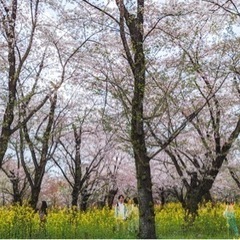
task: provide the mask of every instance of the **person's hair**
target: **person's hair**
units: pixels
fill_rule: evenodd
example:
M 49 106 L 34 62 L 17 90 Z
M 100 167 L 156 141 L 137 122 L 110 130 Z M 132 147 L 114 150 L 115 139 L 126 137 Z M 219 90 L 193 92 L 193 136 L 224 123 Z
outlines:
M 121 197 L 124 198 L 124 196 L 122 194 L 118 196 L 118 201 Z
M 138 205 L 138 198 L 136 197 L 133 198 L 133 203 L 136 205 Z
M 130 197 L 126 197 L 124 200 L 124 203 L 127 203 L 131 200 Z

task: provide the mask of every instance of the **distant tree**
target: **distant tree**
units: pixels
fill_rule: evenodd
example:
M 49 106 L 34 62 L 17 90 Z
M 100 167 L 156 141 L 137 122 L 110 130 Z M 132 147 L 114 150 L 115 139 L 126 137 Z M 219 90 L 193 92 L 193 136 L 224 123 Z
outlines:
M 93 189 L 90 179 L 94 178 L 95 175 L 98 170 L 100 165 L 108 151 L 111 143 L 111 138 L 104 140 L 104 135 L 100 137 L 101 131 L 98 133 L 97 127 L 87 127 L 92 125 L 87 122 L 88 115 L 93 111 L 91 110 L 86 112 L 82 119 L 72 124 L 71 131 L 67 131 L 65 135 L 62 131 L 62 136 L 58 140 L 59 145 L 57 151 L 57 155 L 53 157 L 54 162 L 60 170 L 72 190 L 72 206 L 78 206 L 79 198 L 80 193 L 81 195 L 81 200 L 87 203 L 87 201 L 91 194 L 89 187 Z
M 55 121 L 55 113 L 57 101 L 57 94 L 54 94 L 52 98 L 50 98 L 50 102 L 49 113 L 46 114 L 42 120 L 43 121 L 38 121 L 39 125 L 34 135 L 34 140 L 30 133 L 32 129 L 28 127 L 27 123 L 23 125 L 23 126 L 20 130 L 20 139 L 22 146 L 26 145 L 24 143 L 25 141 L 30 153 L 31 159 L 30 163 L 31 165 L 29 166 L 28 158 L 23 154 L 21 156 L 21 162 L 29 183 L 31 190 L 31 194 L 30 205 L 35 209 L 37 205 L 39 196 L 41 190 L 41 186 L 42 182 L 44 176 L 47 163 L 53 153 L 50 150 L 50 146 L 53 146 L 52 138 L 53 134 L 52 134 Z M 42 131 L 39 130 L 43 127 Z
M 22 205 L 27 190 L 29 186 L 28 187 L 28 182 L 22 168 L 20 164 L 20 161 L 18 160 L 18 166 L 16 169 L 14 164 L 15 163 L 13 163 L 5 162 L 3 166 L 2 165 L 2 170 L 5 174 L 9 180 L 12 186 L 12 188 L 11 190 L 7 188 L 5 189 L 4 190 L 4 191 L 12 196 L 12 201 L 15 205 L 17 203 L 21 205 Z

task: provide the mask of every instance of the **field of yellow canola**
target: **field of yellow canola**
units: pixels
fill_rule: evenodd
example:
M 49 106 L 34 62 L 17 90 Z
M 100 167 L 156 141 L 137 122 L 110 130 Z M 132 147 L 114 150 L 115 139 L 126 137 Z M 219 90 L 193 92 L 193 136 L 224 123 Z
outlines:
M 61 239 L 65 239 L 69 238 L 74 239 L 114 239 L 125 238 L 123 239 L 137 238 L 137 232 L 134 227 L 136 223 L 136 219 L 130 219 L 119 224 L 114 217 L 114 211 L 107 208 L 101 209 L 92 209 L 86 212 L 82 212 L 67 208 L 60 208 L 48 209 L 47 223 L 43 226 L 40 225 L 39 217 L 37 213 L 27 206 L 4 206 L 0 208 L 0 239 L 17 239 L 21 238 L 30 239 L 42 239 L 46 238 L 51 239 L 56 238 Z M 223 216 L 225 205 L 220 203 L 214 204 L 209 203 L 199 208 L 199 215 L 193 225 L 189 226 L 184 222 L 184 212 L 180 204 L 174 203 L 169 203 L 163 208 L 155 206 L 156 220 L 156 230 L 158 238 L 173 239 L 186 239 L 190 238 L 201 239 L 227 239 L 233 237 L 226 224 L 226 220 Z M 236 217 L 238 226 L 240 227 L 240 205 L 236 204 L 235 209 Z

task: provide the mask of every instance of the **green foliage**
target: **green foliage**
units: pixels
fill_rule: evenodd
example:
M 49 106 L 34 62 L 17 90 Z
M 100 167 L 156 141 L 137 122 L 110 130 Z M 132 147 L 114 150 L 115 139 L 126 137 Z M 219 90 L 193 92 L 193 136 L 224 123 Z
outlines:
M 0 208 L 0 238 L 11 239 L 23 238 L 28 239 L 52 239 L 54 238 L 65 239 L 126 239 L 137 238 L 137 233 L 132 225 L 136 219 L 130 219 L 119 224 L 114 217 L 114 211 L 106 208 L 101 210 L 97 209 L 92 209 L 86 212 L 80 212 L 75 209 L 61 208 L 49 209 L 46 223 L 44 226 L 40 225 L 38 214 L 33 211 L 29 206 L 6 206 Z M 196 219 L 195 223 L 188 227 L 184 222 L 184 212 L 180 204 L 174 203 L 169 203 L 163 207 L 155 206 L 157 238 L 174 239 L 225 239 L 233 237 L 229 233 L 226 222 L 223 216 L 224 204 L 215 204 L 214 206 L 210 203 L 200 207 L 199 211 L 199 215 Z M 240 216 L 240 205 L 235 206 L 237 221 L 239 224 Z

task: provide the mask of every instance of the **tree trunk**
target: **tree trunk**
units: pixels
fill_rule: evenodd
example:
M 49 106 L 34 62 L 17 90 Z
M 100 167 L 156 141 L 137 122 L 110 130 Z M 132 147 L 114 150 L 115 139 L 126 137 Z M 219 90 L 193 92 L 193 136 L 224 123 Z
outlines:
M 137 11 L 136 15 L 130 14 L 124 4 L 123 0 L 116 0 L 120 13 L 120 34 L 129 65 L 132 71 L 134 80 L 134 86 L 131 110 L 131 141 L 133 149 L 136 169 L 139 201 L 139 218 L 140 222 L 139 227 L 139 237 L 143 239 L 147 238 L 149 239 L 156 238 L 155 225 L 154 205 L 153 203 L 150 164 L 149 165 L 150 160 L 147 154 L 145 139 L 143 116 L 143 107 L 145 87 L 145 77 L 146 71 L 144 46 L 143 48 L 144 40 L 144 0 L 137 0 Z M 127 42 L 125 31 L 125 23 L 129 30 L 132 45 L 130 48 Z
M 139 208 L 139 223 L 140 221 L 139 230 L 139 238 L 146 239 L 146 238 L 151 239 L 152 239 L 156 238 L 155 227 L 155 223 L 154 206 L 152 194 L 152 188 L 151 177 L 149 161 L 148 160 L 142 161 L 142 158 L 138 158 L 136 155 L 137 160 L 134 162 L 136 162 L 137 174 L 138 190 Z
M 118 187 L 117 189 L 113 189 L 109 190 L 109 191 L 106 197 L 107 206 L 111 209 L 112 209 L 113 204 L 115 195 L 116 195 L 118 191 Z
M 8 62 L 9 66 L 8 75 L 8 98 L 4 112 L 3 119 L 1 123 L 0 147 L 0 166 L 1 168 L 5 154 L 7 150 L 9 140 L 12 133 L 11 126 L 13 122 L 14 116 L 14 110 L 16 98 L 16 93 L 17 79 L 19 75 L 16 70 L 15 44 L 15 24 L 17 12 L 17 0 L 12 1 L 12 6 L 11 10 L 7 8 L 5 8 L 8 18 L 3 18 L 1 15 L 1 21 L 4 22 L 3 27 L 5 33 L 8 46 Z M 9 10 L 11 14 L 8 13 Z
M 37 209 L 37 205 L 39 197 L 40 191 L 41 190 L 40 186 L 34 186 L 32 189 L 31 193 L 31 197 L 30 204 L 33 209 Z
M 145 140 L 143 106 L 144 102 L 145 82 L 146 67 L 145 64 L 144 35 L 144 4 L 145 0 L 137 0 L 136 3 L 137 7 L 136 14 L 130 13 L 126 7 L 123 0 L 115 0 L 119 10 L 120 16 L 118 23 L 120 28 L 120 35 L 125 53 L 125 56 L 131 69 L 133 75 L 134 85 L 131 110 L 129 113 L 131 121 L 131 134 L 130 138 L 134 154 L 135 164 L 137 175 L 138 192 L 139 202 L 139 213 L 140 217 L 139 232 L 139 238 L 156 238 L 155 225 L 155 219 L 153 202 L 152 191 L 152 187 L 150 165 L 150 158 L 148 157 Z M 85 0 L 82 1 L 94 7 L 94 5 Z M 126 25 L 129 31 L 125 31 Z M 129 43 L 129 35 L 131 43 Z M 101 11 L 99 7 L 96 8 Z
M 48 122 L 45 130 L 42 137 L 42 144 L 40 154 L 40 159 L 38 163 L 37 158 L 38 160 L 37 155 L 33 146 L 33 142 L 31 140 L 27 126 L 27 124 L 25 124 L 23 128 L 24 132 L 24 137 L 28 144 L 30 149 L 33 162 L 35 166 L 35 173 L 33 181 L 32 179 L 31 173 L 24 160 L 24 156 L 21 157 L 21 162 L 28 180 L 31 187 L 31 197 L 30 204 L 35 210 L 37 205 L 42 183 L 43 177 L 45 173 L 45 169 L 49 158 L 48 154 L 49 148 L 49 142 L 51 138 L 52 126 L 53 128 L 54 122 L 54 118 L 57 100 L 57 93 L 55 92 L 50 100 L 51 103 L 48 118 Z
M 74 206 L 78 206 L 78 200 L 80 191 L 78 186 L 76 185 L 73 186 L 72 195 L 72 201 L 71 205 Z
M 22 198 L 21 194 L 19 190 L 19 178 L 18 178 L 15 176 L 14 176 L 9 180 L 11 180 L 13 192 L 13 203 L 20 203 L 18 204 L 22 205 Z
M 89 194 L 86 188 L 83 192 L 82 190 L 81 196 L 80 209 L 81 211 L 85 211 L 87 210 L 87 206 L 88 200 L 91 195 L 90 192 Z
M 199 193 L 199 191 L 196 187 L 195 189 L 191 189 L 191 190 L 187 192 L 186 198 L 185 202 L 183 206 L 185 210 L 185 218 L 184 218 L 187 223 L 191 225 L 195 220 L 195 219 L 198 214 L 198 208 L 200 201 L 201 203 L 202 198 Z
M 80 152 L 81 146 L 81 140 L 82 130 L 82 126 L 79 127 L 79 130 L 73 123 L 73 127 L 75 142 L 75 147 L 74 170 L 74 179 L 72 195 L 72 206 L 78 206 L 78 202 L 80 191 L 82 187 L 83 183 L 82 177 L 81 158 Z
M 16 29 L 17 24 L 16 23 L 17 19 L 18 7 L 18 0 L 12 0 L 11 3 L 5 5 L 3 1 L 1 1 L 2 5 L 6 7 L 3 8 L 5 12 L 1 12 L 0 20 L 2 24 L 1 29 L 3 32 L 4 37 L 8 46 L 8 83 L 8 90 L 7 88 L 8 97 L 4 111 L 3 117 L 0 124 L 1 126 L 0 133 L 0 167 L 2 167 L 2 163 L 6 152 L 8 148 L 8 145 L 11 135 L 22 126 L 19 124 L 13 128 L 12 125 L 14 118 L 14 110 L 16 106 L 17 82 L 25 61 L 27 59 L 31 49 L 37 22 L 38 10 L 38 6 L 39 0 L 34 1 L 35 8 L 32 2 L 30 4 L 33 8 L 35 10 L 31 12 L 32 16 L 32 24 L 30 27 L 30 37 L 28 41 L 24 41 L 24 45 L 26 43 L 26 52 L 19 52 L 20 48 L 17 46 Z
M 218 169 L 219 170 L 212 170 L 208 173 L 207 177 L 200 180 L 197 179 L 197 176 L 194 171 L 193 175 L 195 180 L 192 180 L 189 188 L 187 189 L 186 198 L 185 202 L 183 206 L 185 210 L 185 221 L 191 224 L 195 221 L 195 219 L 198 214 L 198 207 L 200 203 L 204 200 L 204 196 L 205 196 L 210 193 L 209 192 L 212 187 L 212 186 L 219 171 L 220 167 L 220 165 Z M 221 166 L 223 161 L 222 158 L 219 158 L 219 164 L 221 161 Z

